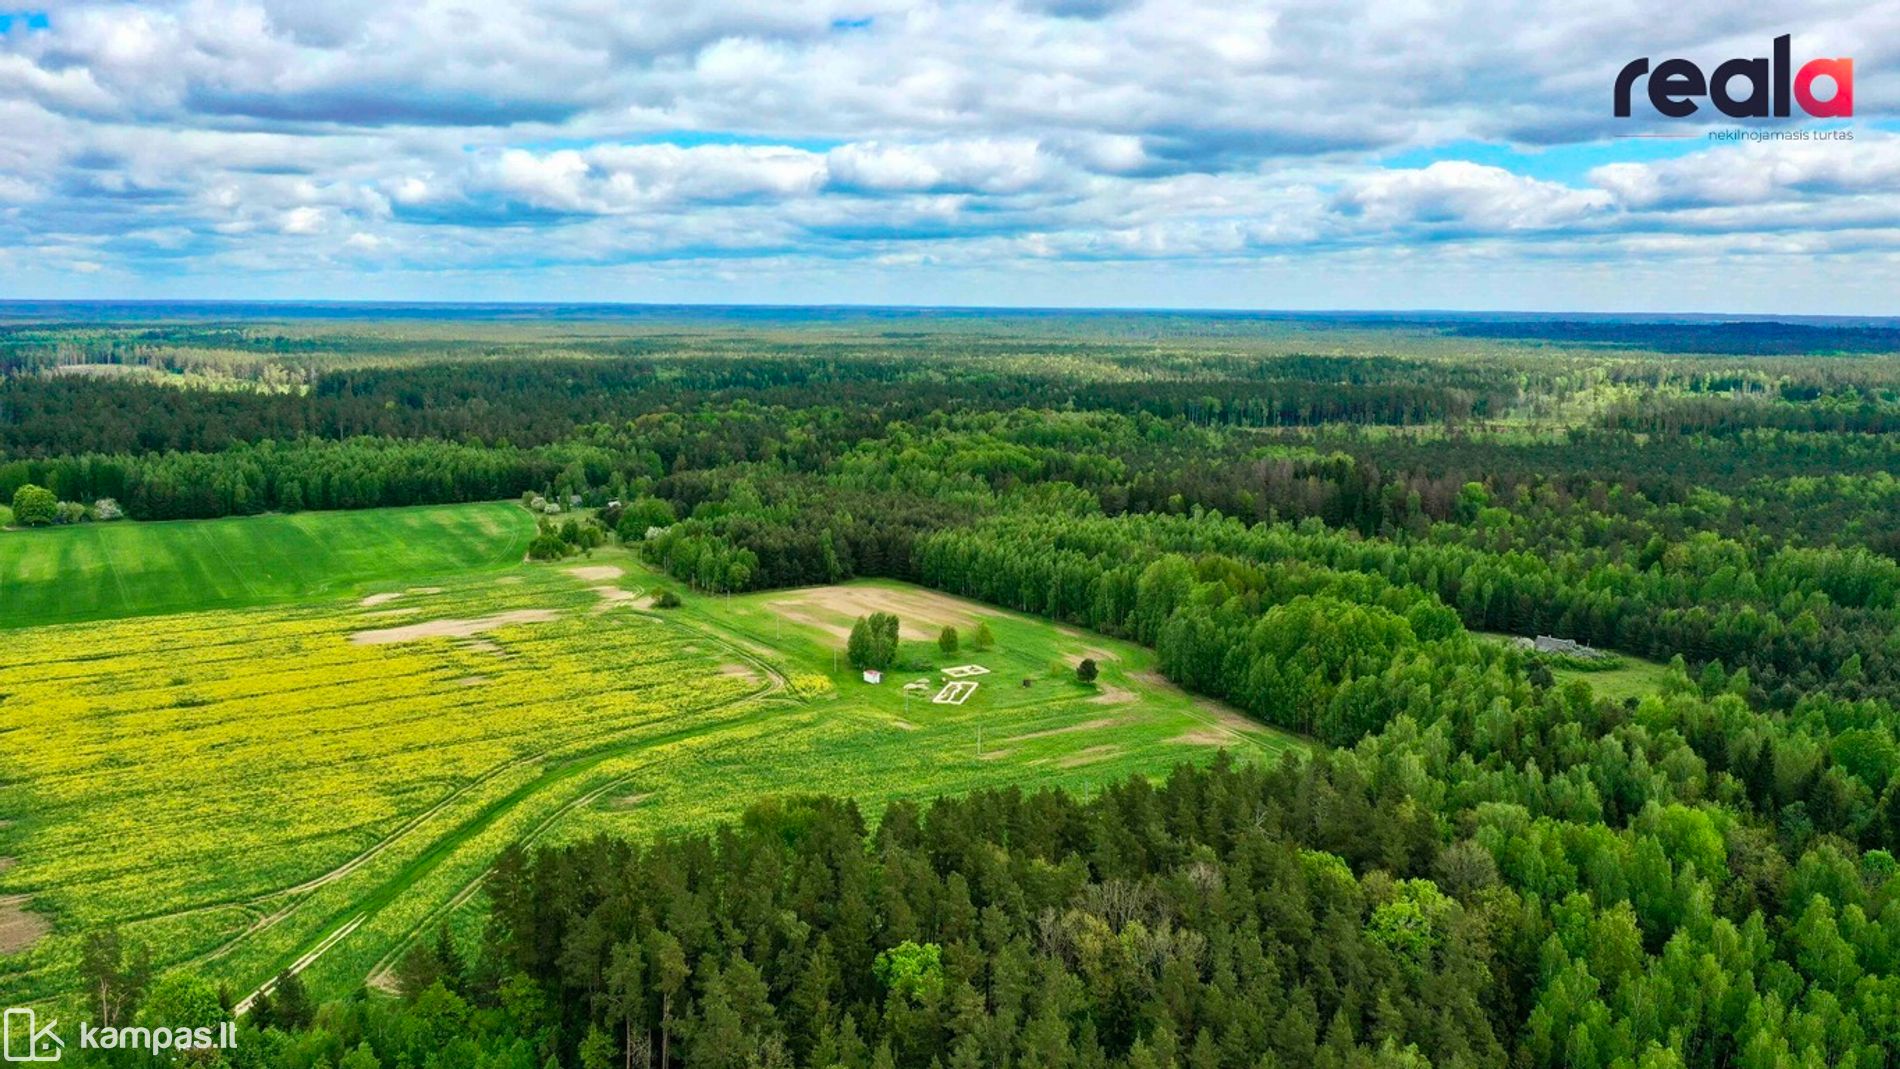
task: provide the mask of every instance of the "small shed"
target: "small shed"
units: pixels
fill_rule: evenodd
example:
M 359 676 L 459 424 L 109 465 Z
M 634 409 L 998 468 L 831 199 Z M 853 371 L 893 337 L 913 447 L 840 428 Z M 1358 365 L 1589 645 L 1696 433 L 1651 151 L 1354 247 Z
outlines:
M 875 669 L 865 669 L 862 674 L 863 681 L 868 684 L 881 684 L 883 676 L 882 671 Z

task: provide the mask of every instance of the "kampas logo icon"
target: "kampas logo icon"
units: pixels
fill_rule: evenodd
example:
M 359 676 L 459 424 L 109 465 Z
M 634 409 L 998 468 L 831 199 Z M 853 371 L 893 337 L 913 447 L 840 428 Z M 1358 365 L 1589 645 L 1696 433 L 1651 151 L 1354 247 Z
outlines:
M 1773 58 L 1734 58 L 1721 63 L 1708 78 L 1694 62 L 1680 58 L 1665 59 L 1652 70 L 1648 57 L 1633 60 L 1620 71 L 1614 89 L 1614 115 L 1619 118 L 1631 116 L 1631 93 L 1637 80 L 1647 75 L 1647 94 L 1650 104 L 1663 115 L 1681 119 L 1699 111 L 1695 98 L 1707 95 L 1720 112 L 1734 118 L 1791 116 L 1791 96 L 1809 116 L 1828 118 L 1853 116 L 1853 60 L 1849 58 L 1814 58 L 1795 71 L 1790 58 L 1790 35 L 1782 35 L 1773 40 Z M 1815 82 L 1823 77 L 1833 82 L 1833 93 L 1825 99 L 1816 95 Z M 1731 91 L 1737 79 L 1746 80 L 1748 95 L 1738 97 Z

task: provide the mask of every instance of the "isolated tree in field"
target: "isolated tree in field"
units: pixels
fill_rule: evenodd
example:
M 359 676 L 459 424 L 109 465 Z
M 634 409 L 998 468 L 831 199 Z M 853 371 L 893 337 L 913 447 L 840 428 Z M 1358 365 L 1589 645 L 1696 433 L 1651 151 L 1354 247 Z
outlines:
M 894 614 L 879 612 L 866 617 L 859 617 L 853 627 L 847 642 L 847 655 L 853 668 L 887 669 L 895 659 L 898 641 L 899 621 Z
M 868 618 L 874 641 L 874 648 L 881 662 L 875 667 L 888 667 L 895 661 L 899 645 L 900 621 L 896 615 L 885 612 L 875 612 Z
M 982 651 L 991 648 L 994 643 L 994 637 L 987 622 L 980 621 L 977 626 L 970 640 L 972 650 Z
M 58 515 L 58 499 L 51 490 L 32 484 L 24 484 L 16 491 L 12 500 L 12 508 L 15 523 L 24 526 L 40 526 L 53 523 Z
M 1076 668 L 1076 676 L 1079 681 L 1085 683 L 1091 683 L 1095 681 L 1098 675 L 1098 666 L 1094 659 L 1085 657 L 1078 664 Z
M 861 669 L 873 666 L 873 642 L 869 622 L 866 617 L 860 616 L 855 622 L 848 636 L 846 650 L 851 667 Z
M 561 538 L 558 533 L 552 530 L 545 530 L 530 542 L 527 553 L 530 559 L 539 560 L 560 560 L 574 552 L 573 547 Z
M 960 644 L 960 638 L 957 629 L 952 626 L 946 626 L 941 629 L 938 639 L 938 644 L 941 651 L 946 654 L 953 654 L 957 652 Z

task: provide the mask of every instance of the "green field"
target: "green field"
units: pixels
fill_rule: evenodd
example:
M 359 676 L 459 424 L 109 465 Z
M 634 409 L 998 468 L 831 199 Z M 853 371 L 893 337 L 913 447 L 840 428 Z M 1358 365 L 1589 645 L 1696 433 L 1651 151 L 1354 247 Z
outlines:
M 531 516 L 513 504 L 491 503 L 154 523 L 114 523 L 0 532 L 0 628 L 265 604 L 352 593 L 394 578 L 413 580 L 503 566 L 519 561 L 534 530 Z
M 1668 672 L 1667 666 L 1658 662 L 1619 653 L 1620 663 L 1614 667 L 1594 670 L 1585 670 L 1567 667 L 1555 667 L 1552 674 L 1562 683 L 1579 680 L 1591 686 L 1600 697 L 1620 702 L 1633 698 L 1641 698 L 1661 691 Z
M 246 590 L 352 590 L 283 604 L 17 628 L 0 649 L 0 707 L 7 721 L 8 761 L 0 807 L 0 1003 L 21 1004 L 69 993 L 83 933 L 115 926 L 167 966 L 188 964 L 244 993 L 294 963 L 325 994 L 380 980 L 405 944 L 442 923 L 473 918 L 484 873 L 504 846 L 609 832 L 641 835 L 704 828 L 769 795 L 819 791 L 853 794 L 868 808 L 999 785 L 1083 788 L 1230 750 L 1263 759 L 1300 744 L 1160 680 L 1148 650 L 903 584 L 874 582 L 723 598 L 686 594 L 683 608 L 654 611 L 647 598 L 667 581 L 618 548 L 559 564 L 522 563 L 507 505 L 408 511 L 373 524 L 347 513 L 128 528 L 165 560 L 189 560 L 193 543 L 256 546 L 249 559 L 285 559 L 272 539 L 353 545 L 328 555 L 334 575 L 308 562 L 274 586 Z M 901 669 L 873 687 L 841 661 L 842 633 L 859 612 L 893 608 L 905 622 Z M 379 562 L 433 576 L 372 582 L 365 534 L 420 529 L 435 548 Z M 944 655 L 932 640 L 942 623 L 971 628 L 988 622 L 996 647 Z M 933 703 L 950 667 L 987 668 L 964 704 Z M 1095 684 L 1078 683 L 1072 665 L 1086 655 L 1102 665 Z M 459 576 L 441 574 L 452 543 L 470 563 Z

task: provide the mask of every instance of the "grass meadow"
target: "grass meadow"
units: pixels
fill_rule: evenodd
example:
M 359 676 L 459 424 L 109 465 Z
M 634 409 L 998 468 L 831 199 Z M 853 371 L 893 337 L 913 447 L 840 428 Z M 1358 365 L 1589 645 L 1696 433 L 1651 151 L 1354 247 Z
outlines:
M 531 516 L 511 503 L 488 503 L 340 512 L 316 512 L 196 521 L 91 524 L 0 532 L 0 628 L 277 603 L 357 592 L 391 578 L 459 574 L 508 566 L 520 560 L 534 531 Z

